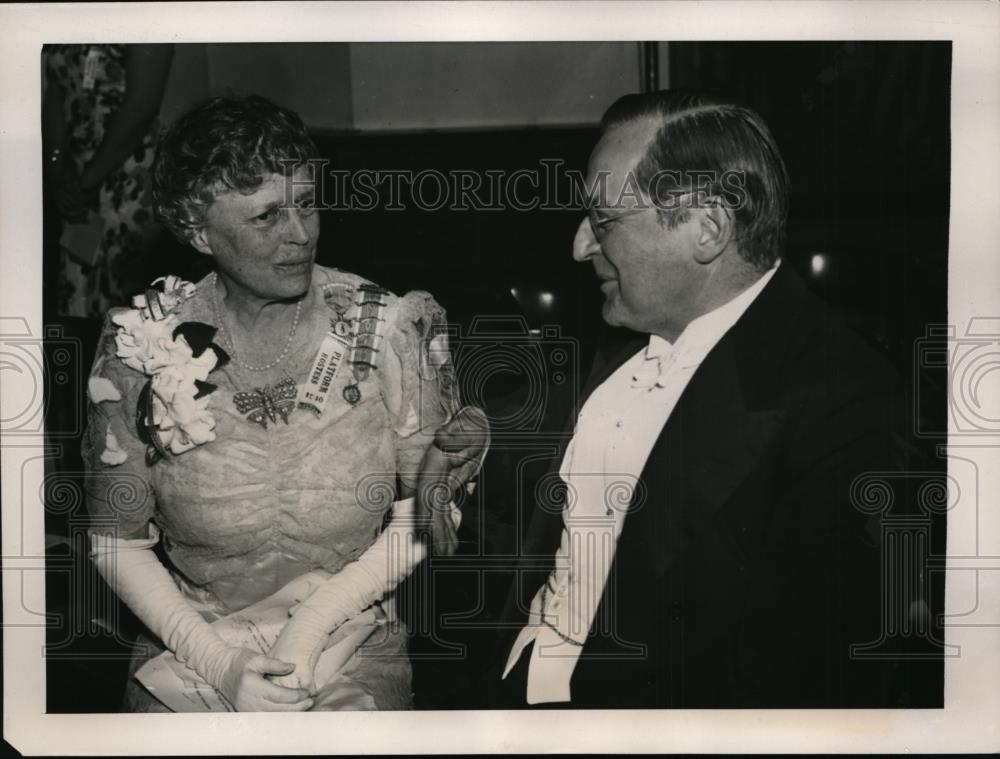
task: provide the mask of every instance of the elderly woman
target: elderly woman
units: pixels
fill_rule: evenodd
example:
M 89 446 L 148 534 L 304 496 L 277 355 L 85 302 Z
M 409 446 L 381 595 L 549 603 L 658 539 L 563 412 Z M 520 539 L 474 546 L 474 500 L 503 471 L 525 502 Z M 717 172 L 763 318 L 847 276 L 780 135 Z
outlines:
M 99 571 L 151 633 L 138 642 L 131 672 L 166 648 L 227 706 L 239 710 L 299 710 L 326 708 L 410 709 L 411 699 L 405 628 L 395 616 L 391 591 L 426 553 L 415 511 L 432 519 L 434 545 L 453 551 L 458 512 L 432 504 L 437 495 L 469 480 L 485 443 L 484 421 L 476 409 L 460 409 L 444 330 L 444 313 L 428 293 L 412 292 L 400 298 L 358 276 L 314 264 L 320 222 L 314 204 L 315 148 L 298 116 L 259 97 L 212 99 L 183 116 L 165 137 L 153 171 L 157 212 L 174 233 L 214 261 L 214 271 L 195 285 L 168 276 L 134 299 L 135 308 L 111 310 L 92 371 L 86 445 L 92 554 Z M 235 644 L 217 623 L 275 598 L 296 601 L 277 639 Z M 379 628 L 358 651 L 320 673 L 321 656 L 363 611 Z M 131 711 L 167 710 L 160 701 L 130 677 L 125 708 Z

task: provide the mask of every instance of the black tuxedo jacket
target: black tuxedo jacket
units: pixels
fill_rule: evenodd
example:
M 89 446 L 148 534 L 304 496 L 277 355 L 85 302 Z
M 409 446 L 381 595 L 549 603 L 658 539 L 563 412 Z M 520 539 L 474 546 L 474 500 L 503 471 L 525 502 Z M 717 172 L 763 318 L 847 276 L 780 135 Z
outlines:
M 851 485 L 861 473 L 895 471 L 906 465 L 905 418 L 902 387 L 889 363 L 846 328 L 785 264 L 697 369 L 652 450 L 631 503 L 598 612 L 571 681 L 572 708 L 676 708 L 892 706 L 895 700 L 893 663 L 852 658 L 849 647 L 880 638 L 882 577 L 879 518 L 855 506 Z M 562 521 L 556 510 L 537 510 L 521 554 L 529 565 L 552 556 L 559 544 Z M 546 569 L 522 570 L 508 606 L 503 661 L 532 597 L 548 575 Z M 583 399 L 649 339 L 638 335 L 592 374 Z

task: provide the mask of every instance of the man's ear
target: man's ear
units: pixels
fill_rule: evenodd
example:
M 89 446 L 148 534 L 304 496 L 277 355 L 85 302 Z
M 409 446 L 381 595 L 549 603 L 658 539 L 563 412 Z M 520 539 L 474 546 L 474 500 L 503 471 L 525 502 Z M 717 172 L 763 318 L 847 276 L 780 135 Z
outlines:
M 696 238 L 695 259 L 698 263 L 707 264 L 715 260 L 727 248 L 733 237 L 733 219 L 729 210 L 722 204 L 721 199 L 710 196 L 699 210 L 699 225 Z
M 213 253 L 209 244 L 208 237 L 207 227 L 203 225 L 193 230 L 190 234 L 188 239 L 191 245 L 199 252 L 212 257 Z

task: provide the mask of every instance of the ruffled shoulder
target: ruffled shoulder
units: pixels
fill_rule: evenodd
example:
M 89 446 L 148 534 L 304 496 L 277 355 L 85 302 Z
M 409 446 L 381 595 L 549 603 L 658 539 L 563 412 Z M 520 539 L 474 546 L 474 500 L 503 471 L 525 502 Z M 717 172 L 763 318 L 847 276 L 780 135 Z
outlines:
M 426 353 L 431 350 L 430 343 L 437 339 L 447 350 L 447 323 L 445 311 L 429 292 L 416 290 L 407 293 L 386 309 L 387 338 L 400 356 L 415 351 L 419 354 L 414 358 L 422 359 L 421 375 L 428 379 L 427 371 L 433 369 L 435 355 L 420 356 L 421 350 Z
M 119 358 L 117 339 L 121 321 L 127 320 L 130 309 L 117 307 L 109 310 L 106 314 L 98 342 L 88 381 L 88 398 L 91 402 L 98 403 L 110 400 L 118 401 L 145 379 L 141 368 L 126 364 Z
M 372 322 L 356 312 L 358 303 L 365 302 L 368 308 L 381 301 L 378 322 L 369 344 L 374 348 L 374 364 L 381 378 L 383 397 L 400 433 L 413 433 L 419 420 L 447 416 L 457 408 L 457 394 L 450 358 L 445 311 L 428 292 L 412 291 L 400 297 L 364 277 L 336 269 L 316 266 L 312 283 L 320 288 L 324 302 L 330 310 L 331 326 L 342 336 L 347 337 L 352 315 L 364 322 L 364 330 L 370 330 Z M 436 412 L 428 414 L 427 405 L 435 406 Z M 369 310 L 368 316 L 374 316 L 377 311 Z
M 444 414 L 449 415 L 458 409 L 457 391 L 448 337 L 448 327 L 445 309 L 426 291 L 411 291 L 398 299 L 386 309 L 386 341 L 400 363 L 403 377 L 403 408 L 422 404 L 432 398 L 415 398 L 422 383 L 429 391 L 433 385 L 433 400 L 439 403 Z

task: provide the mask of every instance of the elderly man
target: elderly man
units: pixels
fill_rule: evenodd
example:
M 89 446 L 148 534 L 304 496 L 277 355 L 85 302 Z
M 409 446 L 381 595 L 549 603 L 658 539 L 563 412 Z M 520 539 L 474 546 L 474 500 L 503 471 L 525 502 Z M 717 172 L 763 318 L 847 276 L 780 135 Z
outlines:
M 520 613 L 502 663 L 504 706 L 542 705 L 599 708 L 835 707 L 893 705 L 893 665 L 852 655 L 851 646 L 880 638 L 881 559 L 878 520 L 852 505 L 851 484 L 859 474 L 900 466 L 901 386 L 890 365 L 844 327 L 781 260 L 788 201 L 786 172 L 774 139 L 756 112 L 695 94 L 665 91 L 623 97 L 608 109 L 587 169 L 591 208 L 574 241 L 574 258 L 592 264 L 604 295 L 603 320 L 638 334 L 593 372 L 558 472 L 567 492 L 563 509 L 537 508 L 522 555 L 527 560 L 553 559 L 541 572 L 522 567 L 512 605 Z

